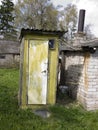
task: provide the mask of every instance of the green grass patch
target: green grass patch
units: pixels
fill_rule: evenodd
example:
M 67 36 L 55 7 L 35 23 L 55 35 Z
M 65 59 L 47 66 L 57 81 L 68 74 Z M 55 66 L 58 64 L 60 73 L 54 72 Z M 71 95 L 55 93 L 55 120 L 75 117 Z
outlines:
M 88 112 L 86 111 L 81 107 L 75 103 L 69 106 L 65 104 L 63 105 L 59 104 L 61 103 L 55 105 L 48 108 L 51 113 L 51 115 L 50 117 L 45 119 L 38 116 L 34 115 L 31 109 L 23 110 L 19 108 L 18 103 L 18 98 L 19 80 L 19 70 L 17 69 L 0 69 L 0 130 L 98 130 L 98 111 L 92 112 Z

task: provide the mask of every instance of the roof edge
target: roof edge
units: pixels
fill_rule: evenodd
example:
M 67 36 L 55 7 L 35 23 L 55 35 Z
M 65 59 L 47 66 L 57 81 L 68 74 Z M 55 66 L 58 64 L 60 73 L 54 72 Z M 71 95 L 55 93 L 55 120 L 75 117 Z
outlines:
M 54 30 L 47 30 L 39 29 L 41 30 L 37 29 L 26 29 L 22 28 L 21 31 L 20 38 L 21 38 L 26 35 L 29 34 L 33 34 L 46 35 L 50 34 L 51 35 L 56 35 L 60 37 L 61 37 L 66 33 L 69 31 Z

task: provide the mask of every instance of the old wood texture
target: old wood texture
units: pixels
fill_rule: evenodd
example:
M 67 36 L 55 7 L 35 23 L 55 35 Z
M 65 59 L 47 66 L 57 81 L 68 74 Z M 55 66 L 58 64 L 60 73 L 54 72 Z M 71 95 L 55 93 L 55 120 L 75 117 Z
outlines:
M 59 32 L 39 31 L 27 30 L 23 30 L 22 35 L 22 43 L 21 50 L 24 52 L 20 53 L 23 55 L 21 61 L 21 70 L 20 79 L 22 83 L 20 83 L 20 98 L 20 105 L 22 108 L 26 108 L 28 107 L 32 108 L 41 107 L 44 105 L 44 106 L 51 105 L 55 104 L 56 100 L 57 79 L 58 60 L 58 47 L 59 35 L 60 37 L 63 33 Z M 55 44 L 53 49 L 50 49 L 48 43 L 49 45 L 49 40 L 50 40 L 53 39 Z M 46 76 L 46 77 L 43 76 L 47 75 Z M 60 35 L 59 34 L 60 33 Z

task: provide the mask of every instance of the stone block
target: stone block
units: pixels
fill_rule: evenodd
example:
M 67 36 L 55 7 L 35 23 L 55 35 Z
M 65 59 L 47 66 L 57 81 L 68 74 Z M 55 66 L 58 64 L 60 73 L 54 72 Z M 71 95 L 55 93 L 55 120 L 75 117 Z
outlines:
M 90 88 L 89 87 L 88 92 L 96 92 L 96 88 Z

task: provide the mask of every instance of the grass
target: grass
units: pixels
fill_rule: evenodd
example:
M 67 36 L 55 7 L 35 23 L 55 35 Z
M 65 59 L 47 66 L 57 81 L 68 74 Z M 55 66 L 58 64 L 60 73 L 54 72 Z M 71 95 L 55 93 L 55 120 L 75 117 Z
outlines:
M 19 70 L 17 69 L 0 69 L 0 130 L 98 130 L 98 111 L 92 112 L 88 112 L 86 111 L 76 103 L 74 103 L 68 106 L 69 105 L 63 105 L 57 104 L 54 106 L 49 107 L 49 111 L 51 112 L 51 116 L 49 118 L 45 119 L 38 116 L 34 115 L 31 109 L 23 110 L 19 108 L 18 103 L 17 95 L 18 91 L 19 81 Z

